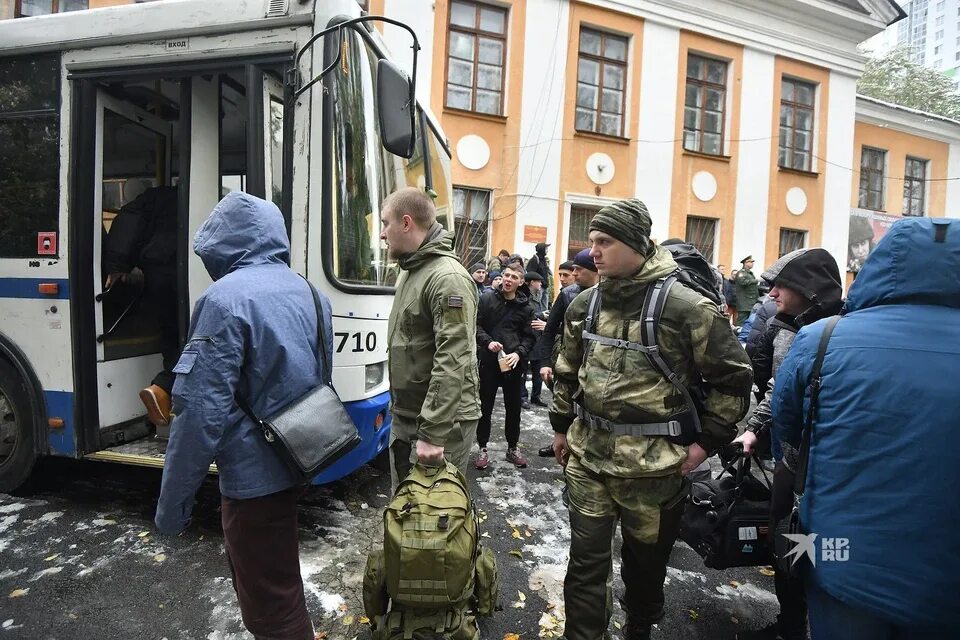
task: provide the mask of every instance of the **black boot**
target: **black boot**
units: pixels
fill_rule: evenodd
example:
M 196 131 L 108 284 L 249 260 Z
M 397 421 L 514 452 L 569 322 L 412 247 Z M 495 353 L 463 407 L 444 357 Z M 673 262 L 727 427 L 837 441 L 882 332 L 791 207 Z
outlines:
M 651 631 L 652 625 L 648 624 L 640 624 L 631 622 L 629 616 L 628 616 L 626 625 L 624 626 L 623 633 L 624 640 L 650 640 L 651 636 Z

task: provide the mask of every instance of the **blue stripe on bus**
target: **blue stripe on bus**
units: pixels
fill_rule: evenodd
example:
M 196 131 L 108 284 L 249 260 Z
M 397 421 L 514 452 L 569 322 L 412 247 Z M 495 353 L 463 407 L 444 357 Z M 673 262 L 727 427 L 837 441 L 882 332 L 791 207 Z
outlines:
M 76 444 L 74 422 L 74 396 L 73 392 L 55 391 L 43 391 L 46 402 L 48 418 L 61 418 L 64 422 L 64 428 L 48 429 L 48 441 L 51 455 L 76 456 Z
M 0 298 L 48 299 L 69 299 L 69 283 L 68 279 L 44 278 L 18 278 L 2 277 L 0 281 Z M 54 283 L 60 286 L 57 295 L 48 295 L 39 293 L 37 285 Z

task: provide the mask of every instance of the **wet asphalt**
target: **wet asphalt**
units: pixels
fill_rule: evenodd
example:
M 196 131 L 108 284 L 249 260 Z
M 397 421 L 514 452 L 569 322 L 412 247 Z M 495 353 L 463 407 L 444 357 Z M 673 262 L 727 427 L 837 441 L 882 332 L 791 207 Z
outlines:
M 151 525 L 162 472 L 158 470 L 87 461 L 41 459 L 30 481 L 13 495 L 0 494 L 0 639 L 178 639 L 235 640 L 251 638 L 242 627 L 223 552 L 216 479 L 210 476 L 199 491 L 192 526 L 179 537 L 159 536 Z M 483 541 L 498 553 L 503 611 L 480 623 L 482 637 L 499 640 L 512 633 L 524 638 L 556 637 L 562 629 L 562 582 L 567 560 L 569 528 L 560 496 L 562 480 L 556 461 L 536 457 L 536 450 L 552 438 L 545 408 L 524 412 L 521 443 L 530 465 L 521 471 L 505 460 L 500 403 L 490 446 L 492 465 L 486 472 L 467 471 L 482 518 Z M 310 612 L 320 638 L 370 638 L 370 631 L 362 612 L 361 583 L 366 552 L 382 539 L 380 515 L 388 500 L 389 474 L 368 466 L 333 484 L 309 489 L 300 504 L 301 568 Z M 738 630 L 758 628 L 772 621 L 777 610 L 772 578 L 757 568 L 717 571 L 705 568 L 697 553 L 678 541 L 671 557 L 666 588 L 666 617 L 654 630 L 653 639 L 733 639 Z M 623 615 L 617 607 L 609 637 L 619 638 Z M 619 536 L 615 544 L 615 573 L 619 572 Z M 617 593 L 623 588 L 618 575 L 614 584 Z

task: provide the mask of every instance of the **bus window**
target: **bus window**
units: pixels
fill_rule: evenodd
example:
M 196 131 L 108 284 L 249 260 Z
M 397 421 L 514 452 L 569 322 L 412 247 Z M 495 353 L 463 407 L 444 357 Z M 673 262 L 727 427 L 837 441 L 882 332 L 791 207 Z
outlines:
M 332 117 L 333 152 L 332 175 L 333 202 L 332 221 L 332 276 L 346 285 L 389 286 L 395 277 L 395 270 L 388 268 L 386 252 L 380 240 L 380 203 L 393 191 L 406 186 L 425 188 L 427 184 L 424 158 L 418 118 L 416 148 L 410 160 L 388 153 L 382 145 L 378 128 L 378 118 L 375 96 L 377 56 L 359 33 L 348 29 L 343 33 L 347 46 L 340 64 L 330 75 L 328 83 Z M 327 56 L 336 55 L 337 47 L 327 48 Z
M 430 185 L 434 195 L 434 201 L 437 211 L 438 222 L 448 230 L 453 230 L 452 196 L 450 189 L 452 177 L 450 156 L 441 142 L 432 126 L 428 123 L 426 127 L 426 143 L 429 155 L 431 176 Z
M 0 58 L 0 172 L 0 258 L 24 258 L 37 256 L 37 232 L 58 232 L 59 208 L 59 157 L 60 58 L 57 54 L 31 57 Z

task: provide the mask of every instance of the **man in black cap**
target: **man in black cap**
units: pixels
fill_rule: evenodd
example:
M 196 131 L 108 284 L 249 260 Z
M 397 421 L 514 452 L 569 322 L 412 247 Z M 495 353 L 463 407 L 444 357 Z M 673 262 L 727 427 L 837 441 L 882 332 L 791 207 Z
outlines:
M 477 287 L 478 296 L 483 294 L 488 288 L 485 283 L 487 275 L 486 265 L 482 262 L 477 262 L 470 268 L 471 275 Z
M 602 208 L 590 222 L 591 254 L 601 279 L 596 288 L 578 295 L 564 315 L 564 332 L 554 371 L 554 390 L 550 413 L 556 459 L 565 468 L 571 530 L 570 559 L 564 582 L 566 617 L 564 636 L 569 640 L 595 640 L 605 635 L 611 615 L 612 542 L 618 520 L 623 538 L 621 571 L 625 588 L 621 602 L 628 618 L 622 636 L 627 640 L 649 640 L 652 626 L 664 616 L 663 586 L 668 560 L 679 530 L 686 490 L 683 477 L 736 435 L 736 423 L 745 415 L 753 376 L 749 360 L 714 302 L 681 284 L 654 290 L 663 294 L 662 312 L 655 326 L 660 357 L 670 363 L 674 375 L 670 380 L 640 346 L 646 296 L 651 289 L 678 269 L 670 251 L 650 240 L 651 216 L 639 199 L 627 199 Z M 703 383 L 706 393 L 697 423 L 682 391 L 670 381 L 679 378 L 678 384 Z M 682 443 L 672 436 L 681 424 Z
M 561 290 L 554 302 L 542 336 L 538 342 L 531 357 L 538 358 L 543 364 L 539 371 L 540 378 L 550 386 L 553 381 L 553 369 L 557 353 L 563 334 L 563 322 L 565 313 L 570 304 L 580 292 L 596 285 L 600 278 L 589 249 L 583 249 L 570 262 L 574 280 Z M 537 454 L 541 457 L 555 457 L 552 443 L 539 449 Z
M 542 276 L 544 285 L 547 291 L 548 298 L 552 292 L 552 274 L 546 254 L 546 251 L 550 244 L 542 242 L 535 245 L 535 255 L 527 262 L 526 269 L 529 272 L 537 272 Z
M 561 290 L 569 286 L 574 283 L 573 269 L 574 263 L 571 259 L 560 264 L 558 268 L 558 279 Z
M 533 309 L 534 315 L 531 325 L 537 339 L 542 335 L 550 309 L 549 299 L 543 285 L 543 278 L 539 272 L 528 271 L 525 275 L 525 280 L 529 293 L 530 303 Z M 543 361 L 539 358 L 535 358 L 532 353 L 527 367 L 532 373 L 531 393 L 528 393 L 525 382 L 521 394 L 521 407 L 526 410 L 531 409 L 531 404 L 543 407 L 548 406 L 541 399 L 542 386 L 543 382 L 539 374 Z M 523 373 L 525 378 L 527 372 L 526 368 Z

